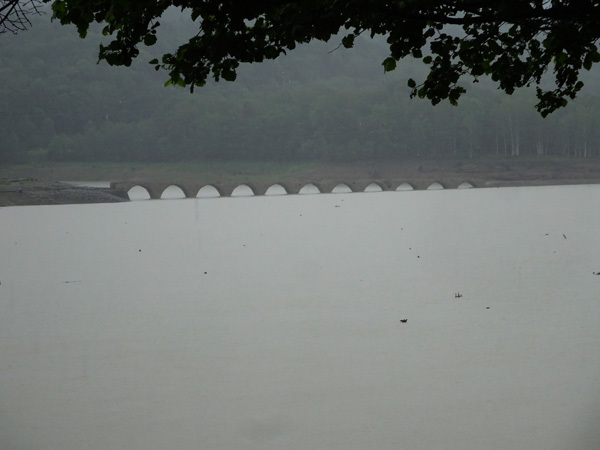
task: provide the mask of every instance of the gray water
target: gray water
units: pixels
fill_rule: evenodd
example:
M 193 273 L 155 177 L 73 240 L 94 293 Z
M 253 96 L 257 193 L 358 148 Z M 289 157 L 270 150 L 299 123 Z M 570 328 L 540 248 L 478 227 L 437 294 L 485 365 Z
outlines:
M 600 446 L 600 282 L 600 220 L 600 186 L 514 188 L 145 201 L 122 204 L 20 207 L 0 208 L 0 450 L 324 449 L 597 450 Z

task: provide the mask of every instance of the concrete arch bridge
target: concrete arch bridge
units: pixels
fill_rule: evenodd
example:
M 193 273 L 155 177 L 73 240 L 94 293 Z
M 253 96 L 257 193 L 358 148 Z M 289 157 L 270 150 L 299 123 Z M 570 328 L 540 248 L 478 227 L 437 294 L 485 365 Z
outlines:
M 350 181 L 338 180 L 308 181 L 304 182 L 275 180 L 265 181 L 244 181 L 228 182 L 209 180 L 161 182 L 131 181 L 111 182 L 111 189 L 115 191 L 126 192 L 137 186 L 144 188 L 148 193 L 151 199 L 160 199 L 166 189 L 172 186 L 179 187 L 187 199 L 197 197 L 201 189 L 210 186 L 221 196 L 225 197 L 235 195 L 234 191 L 241 186 L 247 186 L 255 196 L 267 195 L 270 188 L 277 186 L 284 189 L 286 194 L 300 194 L 308 187 L 314 186 L 321 193 L 331 193 L 341 189 L 342 192 L 386 191 L 407 190 L 447 189 L 481 187 L 485 187 L 485 181 L 469 179 L 452 179 L 448 180 L 428 179 L 420 179 L 416 180 L 358 180 Z

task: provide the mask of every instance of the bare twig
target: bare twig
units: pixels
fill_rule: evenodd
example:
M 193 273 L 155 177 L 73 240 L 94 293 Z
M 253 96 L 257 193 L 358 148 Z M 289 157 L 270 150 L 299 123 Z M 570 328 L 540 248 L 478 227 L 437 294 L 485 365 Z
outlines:
M 0 0 L 0 34 L 9 32 L 15 34 L 20 31 L 23 31 L 32 25 L 29 16 L 33 14 L 42 14 L 41 10 L 42 0 Z

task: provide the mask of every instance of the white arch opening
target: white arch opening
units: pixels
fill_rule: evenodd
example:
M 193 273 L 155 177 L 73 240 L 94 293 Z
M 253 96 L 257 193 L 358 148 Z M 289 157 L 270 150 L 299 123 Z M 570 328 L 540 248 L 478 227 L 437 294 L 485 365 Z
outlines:
M 376 183 L 371 183 L 365 188 L 364 192 L 380 192 L 384 190 Z
M 220 197 L 220 195 L 218 191 L 214 186 L 210 185 L 206 185 L 199 190 L 196 196 L 198 198 L 209 198 Z
M 444 188 L 440 183 L 436 182 L 434 182 L 426 189 L 429 190 L 443 190 Z
M 396 190 L 397 191 L 410 191 L 414 190 L 413 186 L 412 186 L 408 183 L 403 183 L 397 187 Z
M 137 185 L 128 190 L 128 196 L 131 201 L 148 200 L 151 198 L 149 193 L 144 187 Z
M 175 185 L 170 185 L 163 191 L 160 198 L 163 199 L 179 199 L 186 198 L 185 194 L 181 188 Z
M 305 185 L 300 189 L 299 194 L 317 194 L 321 193 L 321 192 L 317 186 L 316 187 L 313 183 L 309 183 Z
M 255 195 L 251 188 L 247 185 L 243 184 L 241 184 L 234 189 L 231 194 L 232 197 L 244 197 L 253 196 Z
M 346 184 L 345 183 L 341 183 L 337 185 L 332 189 L 331 193 L 351 193 L 353 192 L 351 188 Z
M 286 189 L 281 185 L 279 184 L 275 184 L 271 186 L 270 186 L 265 193 L 265 195 L 286 195 L 287 193 Z

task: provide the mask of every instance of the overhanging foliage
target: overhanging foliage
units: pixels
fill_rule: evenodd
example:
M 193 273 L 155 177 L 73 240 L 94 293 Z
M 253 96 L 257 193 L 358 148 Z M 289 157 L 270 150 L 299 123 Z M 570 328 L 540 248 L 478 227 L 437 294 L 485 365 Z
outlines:
M 600 60 L 597 43 L 600 33 L 600 2 L 588 0 L 326 0 L 277 1 L 157 0 L 130 0 L 126 2 L 114 0 L 44 0 L 52 4 L 53 16 L 64 24 L 75 23 L 81 36 L 85 36 L 92 22 L 104 23 L 104 34 L 113 37 L 109 43 L 100 47 L 99 58 L 113 65 L 128 65 L 138 56 L 140 44 L 154 45 L 161 17 L 171 6 L 186 11 L 197 24 L 197 32 L 174 51 L 150 62 L 158 68 L 166 69 L 170 76 L 168 84 L 193 87 L 204 85 L 208 78 L 234 80 L 240 63 L 253 63 L 275 58 L 294 49 L 298 44 L 316 40 L 326 41 L 342 33 L 341 45 L 352 48 L 355 37 L 363 33 L 386 36 L 390 54 L 382 63 L 385 71 L 393 70 L 398 60 L 410 56 L 420 59 L 429 67 L 429 75 L 423 80 L 408 80 L 412 95 L 429 99 L 434 105 L 447 98 L 453 105 L 466 90 L 460 80 L 475 81 L 484 74 L 490 76 L 502 90 L 510 94 L 521 87 L 537 85 L 538 111 L 544 116 L 562 106 L 575 97 L 582 87 L 580 71 L 591 67 Z M 552 88 L 539 87 L 546 74 L 554 79 Z

